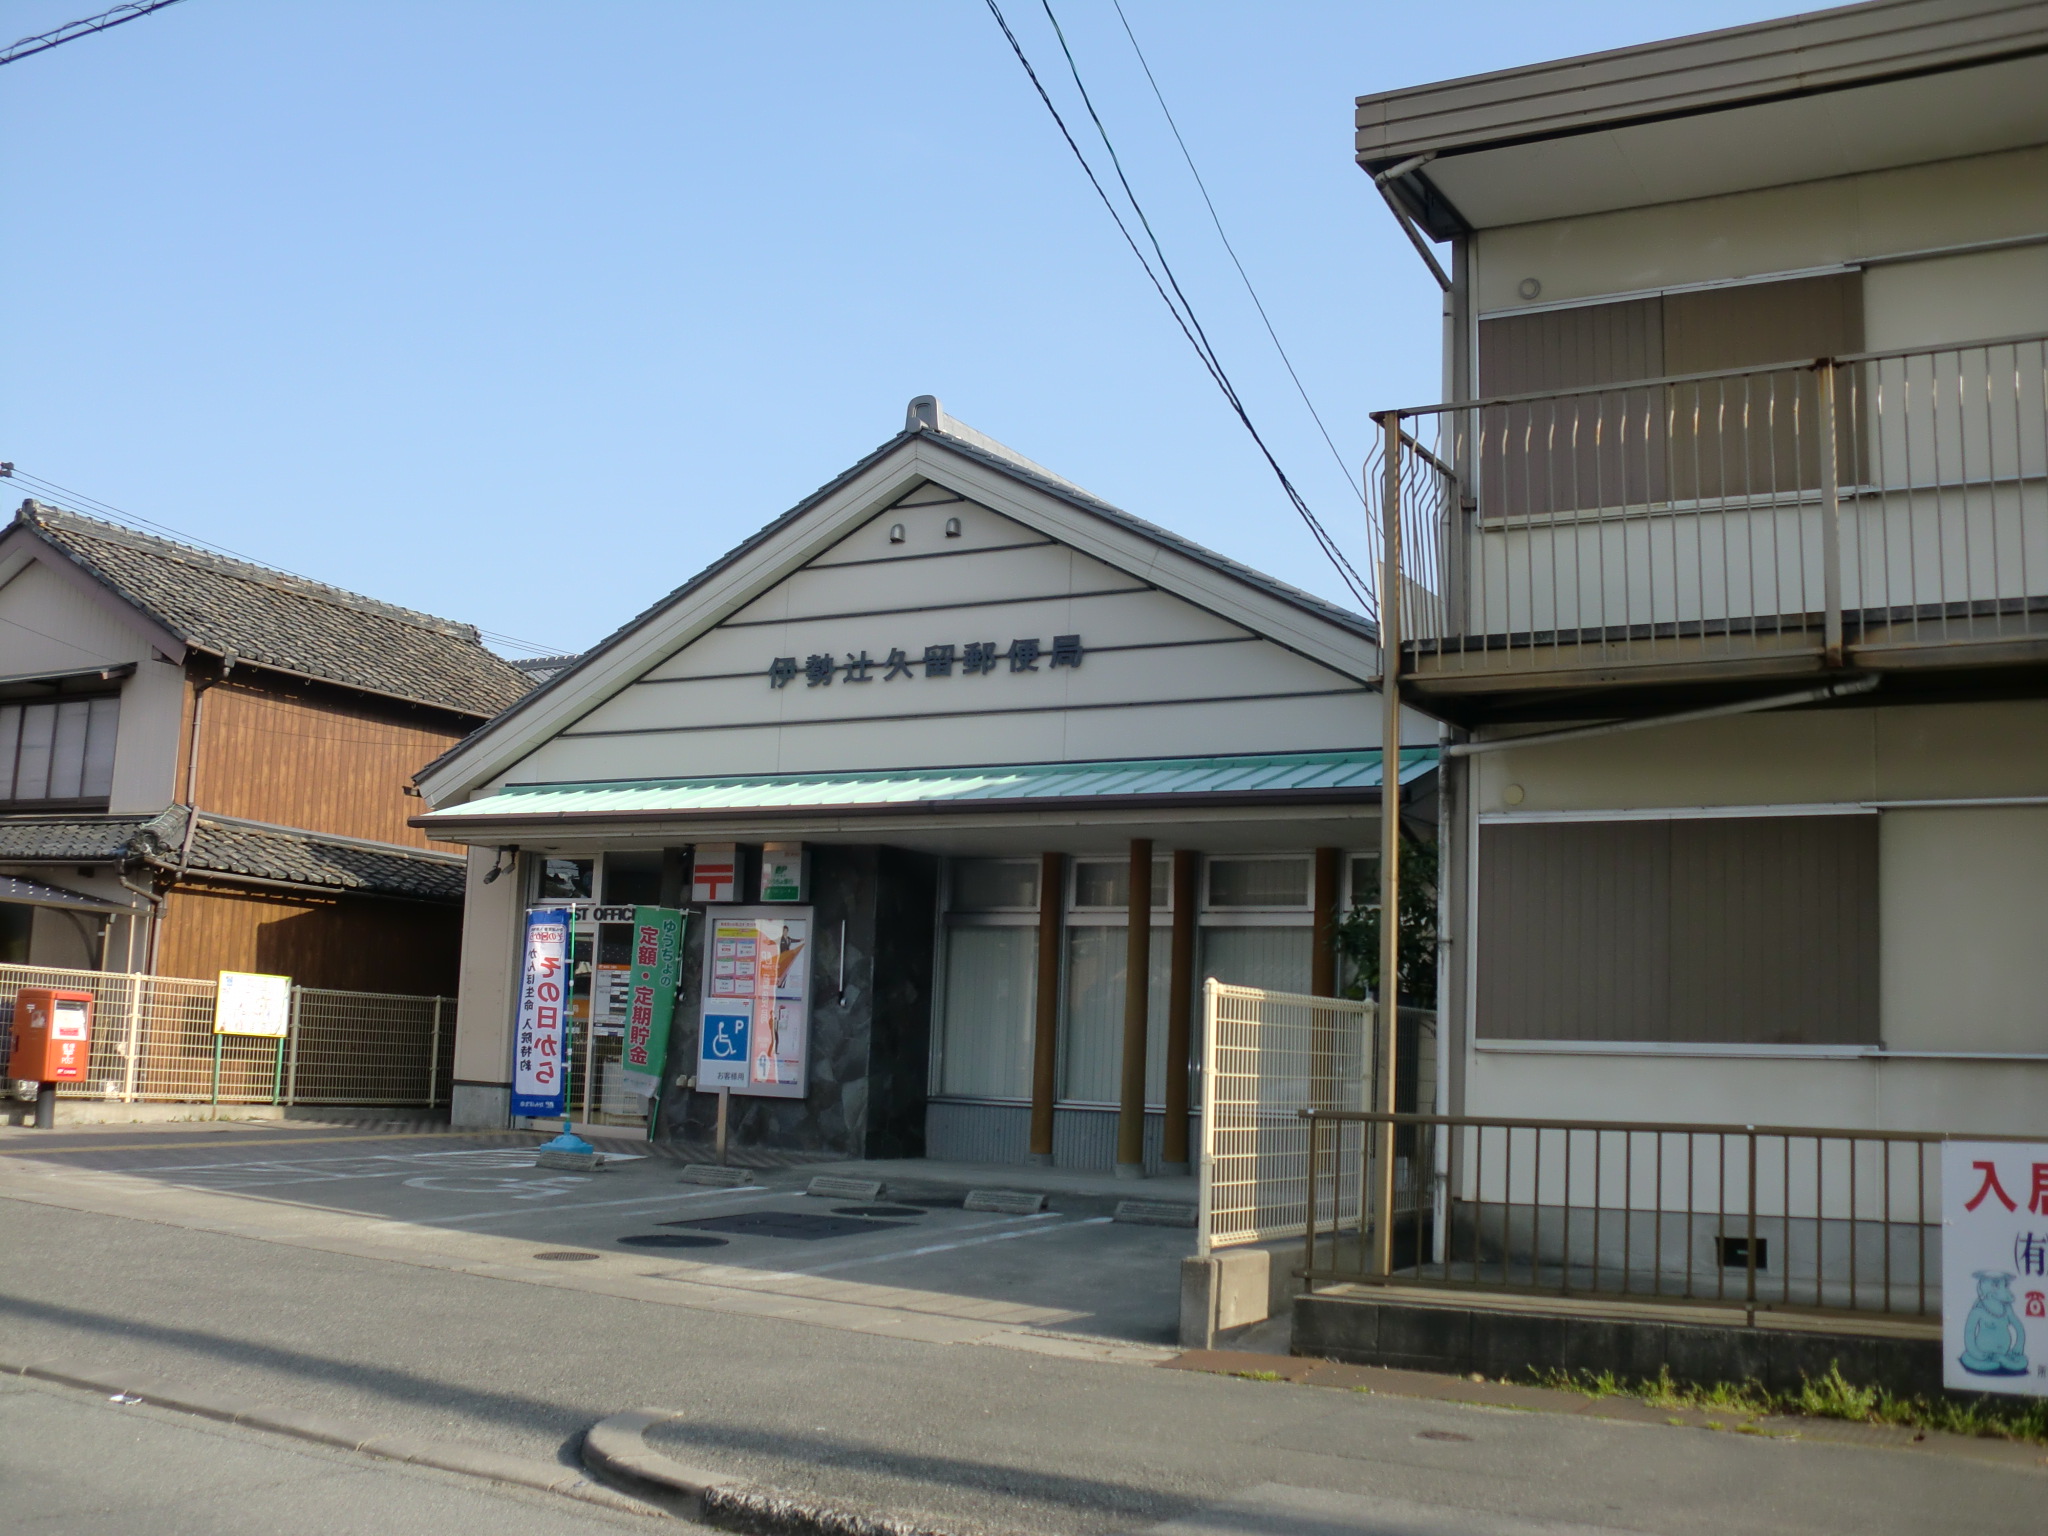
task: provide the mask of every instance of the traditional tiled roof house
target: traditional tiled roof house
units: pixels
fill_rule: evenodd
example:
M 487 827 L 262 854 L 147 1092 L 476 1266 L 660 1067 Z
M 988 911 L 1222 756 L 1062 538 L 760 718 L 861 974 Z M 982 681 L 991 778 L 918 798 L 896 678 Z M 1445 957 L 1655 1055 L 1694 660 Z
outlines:
M 208 977 L 225 968 L 289 974 L 305 985 L 401 992 L 454 992 L 461 919 L 462 861 L 406 825 L 410 775 L 526 691 L 531 677 L 484 648 L 473 628 L 30 501 L 0 535 L 0 960 Z

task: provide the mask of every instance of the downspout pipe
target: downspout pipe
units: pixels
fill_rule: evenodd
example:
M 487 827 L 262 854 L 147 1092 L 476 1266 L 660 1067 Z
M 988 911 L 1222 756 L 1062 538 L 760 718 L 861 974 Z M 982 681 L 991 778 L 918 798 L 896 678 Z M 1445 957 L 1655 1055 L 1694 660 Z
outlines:
M 1390 184 L 1434 159 L 1434 151 L 1414 156 L 1372 176 L 1373 183 L 1402 229 L 1426 264 L 1444 292 L 1451 291 L 1454 284 L 1412 219 L 1391 192 Z
M 1796 692 L 1701 709 L 1639 719 L 1616 721 L 1558 731 L 1483 740 L 1444 743 L 1439 750 L 1448 758 L 1468 757 L 1497 751 L 1579 740 L 1624 732 L 1772 710 L 1866 694 L 1876 689 L 1880 679 L 1874 675 Z

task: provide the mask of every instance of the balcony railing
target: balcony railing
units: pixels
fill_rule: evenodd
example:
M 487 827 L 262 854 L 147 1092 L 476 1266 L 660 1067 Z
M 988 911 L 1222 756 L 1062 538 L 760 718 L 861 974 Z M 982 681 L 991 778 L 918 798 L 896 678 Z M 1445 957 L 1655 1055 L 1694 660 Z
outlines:
M 1983 664 L 2048 656 L 2048 336 L 2039 335 L 1631 382 L 1386 413 L 1371 482 L 1380 517 L 1398 484 L 1403 664 L 1420 686 L 1529 686 L 1582 670 L 1612 681 L 1680 666 L 1704 673 L 1802 671 L 1844 662 L 1865 667 Z M 1386 475 L 1386 453 L 1397 443 L 1397 476 Z

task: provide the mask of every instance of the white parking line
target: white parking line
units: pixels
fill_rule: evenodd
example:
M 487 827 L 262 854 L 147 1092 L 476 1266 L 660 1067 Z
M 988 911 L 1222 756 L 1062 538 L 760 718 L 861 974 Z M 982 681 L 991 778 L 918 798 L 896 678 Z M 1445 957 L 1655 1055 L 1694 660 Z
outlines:
M 499 1217 L 557 1213 L 566 1211 L 757 1194 L 773 1194 L 764 1186 L 741 1186 L 625 1199 L 538 1207 L 510 1208 L 412 1220 L 393 1218 L 376 1223 L 384 1227 L 404 1227 L 439 1226 L 459 1222 L 495 1219 Z M 801 1191 L 784 1191 L 784 1195 L 802 1195 Z
M 895 1261 L 979 1245 L 1112 1222 L 1113 1217 L 1096 1217 L 1077 1221 L 1034 1226 L 950 1242 L 928 1245 L 913 1249 L 871 1255 L 803 1269 L 777 1272 L 791 1277 L 815 1275 L 865 1265 Z M 1021 1219 L 1026 1221 L 1045 1222 L 1058 1213 L 1049 1212 Z

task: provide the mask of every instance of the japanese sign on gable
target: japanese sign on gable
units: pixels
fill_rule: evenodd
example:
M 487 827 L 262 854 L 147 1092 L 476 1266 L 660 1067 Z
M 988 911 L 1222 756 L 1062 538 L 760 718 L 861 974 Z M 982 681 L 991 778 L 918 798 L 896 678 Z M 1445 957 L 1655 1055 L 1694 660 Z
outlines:
M 1942 1146 L 1942 1266 L 1944 1386 L 1954 1389 L 2048 1397 L 2048 1144 L 1949 1141 Z
M 1036 637 L 1014 639 L 1003 649 L 994 640 L 925 646 L 915 659 L 903 648 L 891 648 L 878 660 L 866 650 L 846 654 L 843 663 L 836 653 L 815 653 L 804 658 L 774 657 L 767 674 L 771 689 L 784 688 L 801 676 L 806 687 L 830 686 L 837 677 L 849 685 L 920 677 L 991 676 L 998 672 L 1035 673 L 1044 670 L 1080 669 L 1085 654 L 1079 635 L 1055 635 L 1048 646 Z
M 712 916 L 705 945 L 697 1087 L 703 1091 L 727 1090 L 742 1095 L 801 1098 L 805 1091 L 808 1040 L 811 908 L 743 909 Z
M 635 907 L 629 1007 L 622 1060 L 623 1084 L 627 1092 L 640 1097 L 654 1097 L 660 1089 L 680 969 L 681 943 L 686 915 L 676 910 L 653 907 Z
M 552 1117 L 563 1115 L 566 1107 L 563 1065 L 564 1023 L 568 977 L 569 910 L 559 907 L 529 909 L 526 921 L 523 969 L 515 1021 L 514 1068 L 511 1111 L 515 1116 Z

